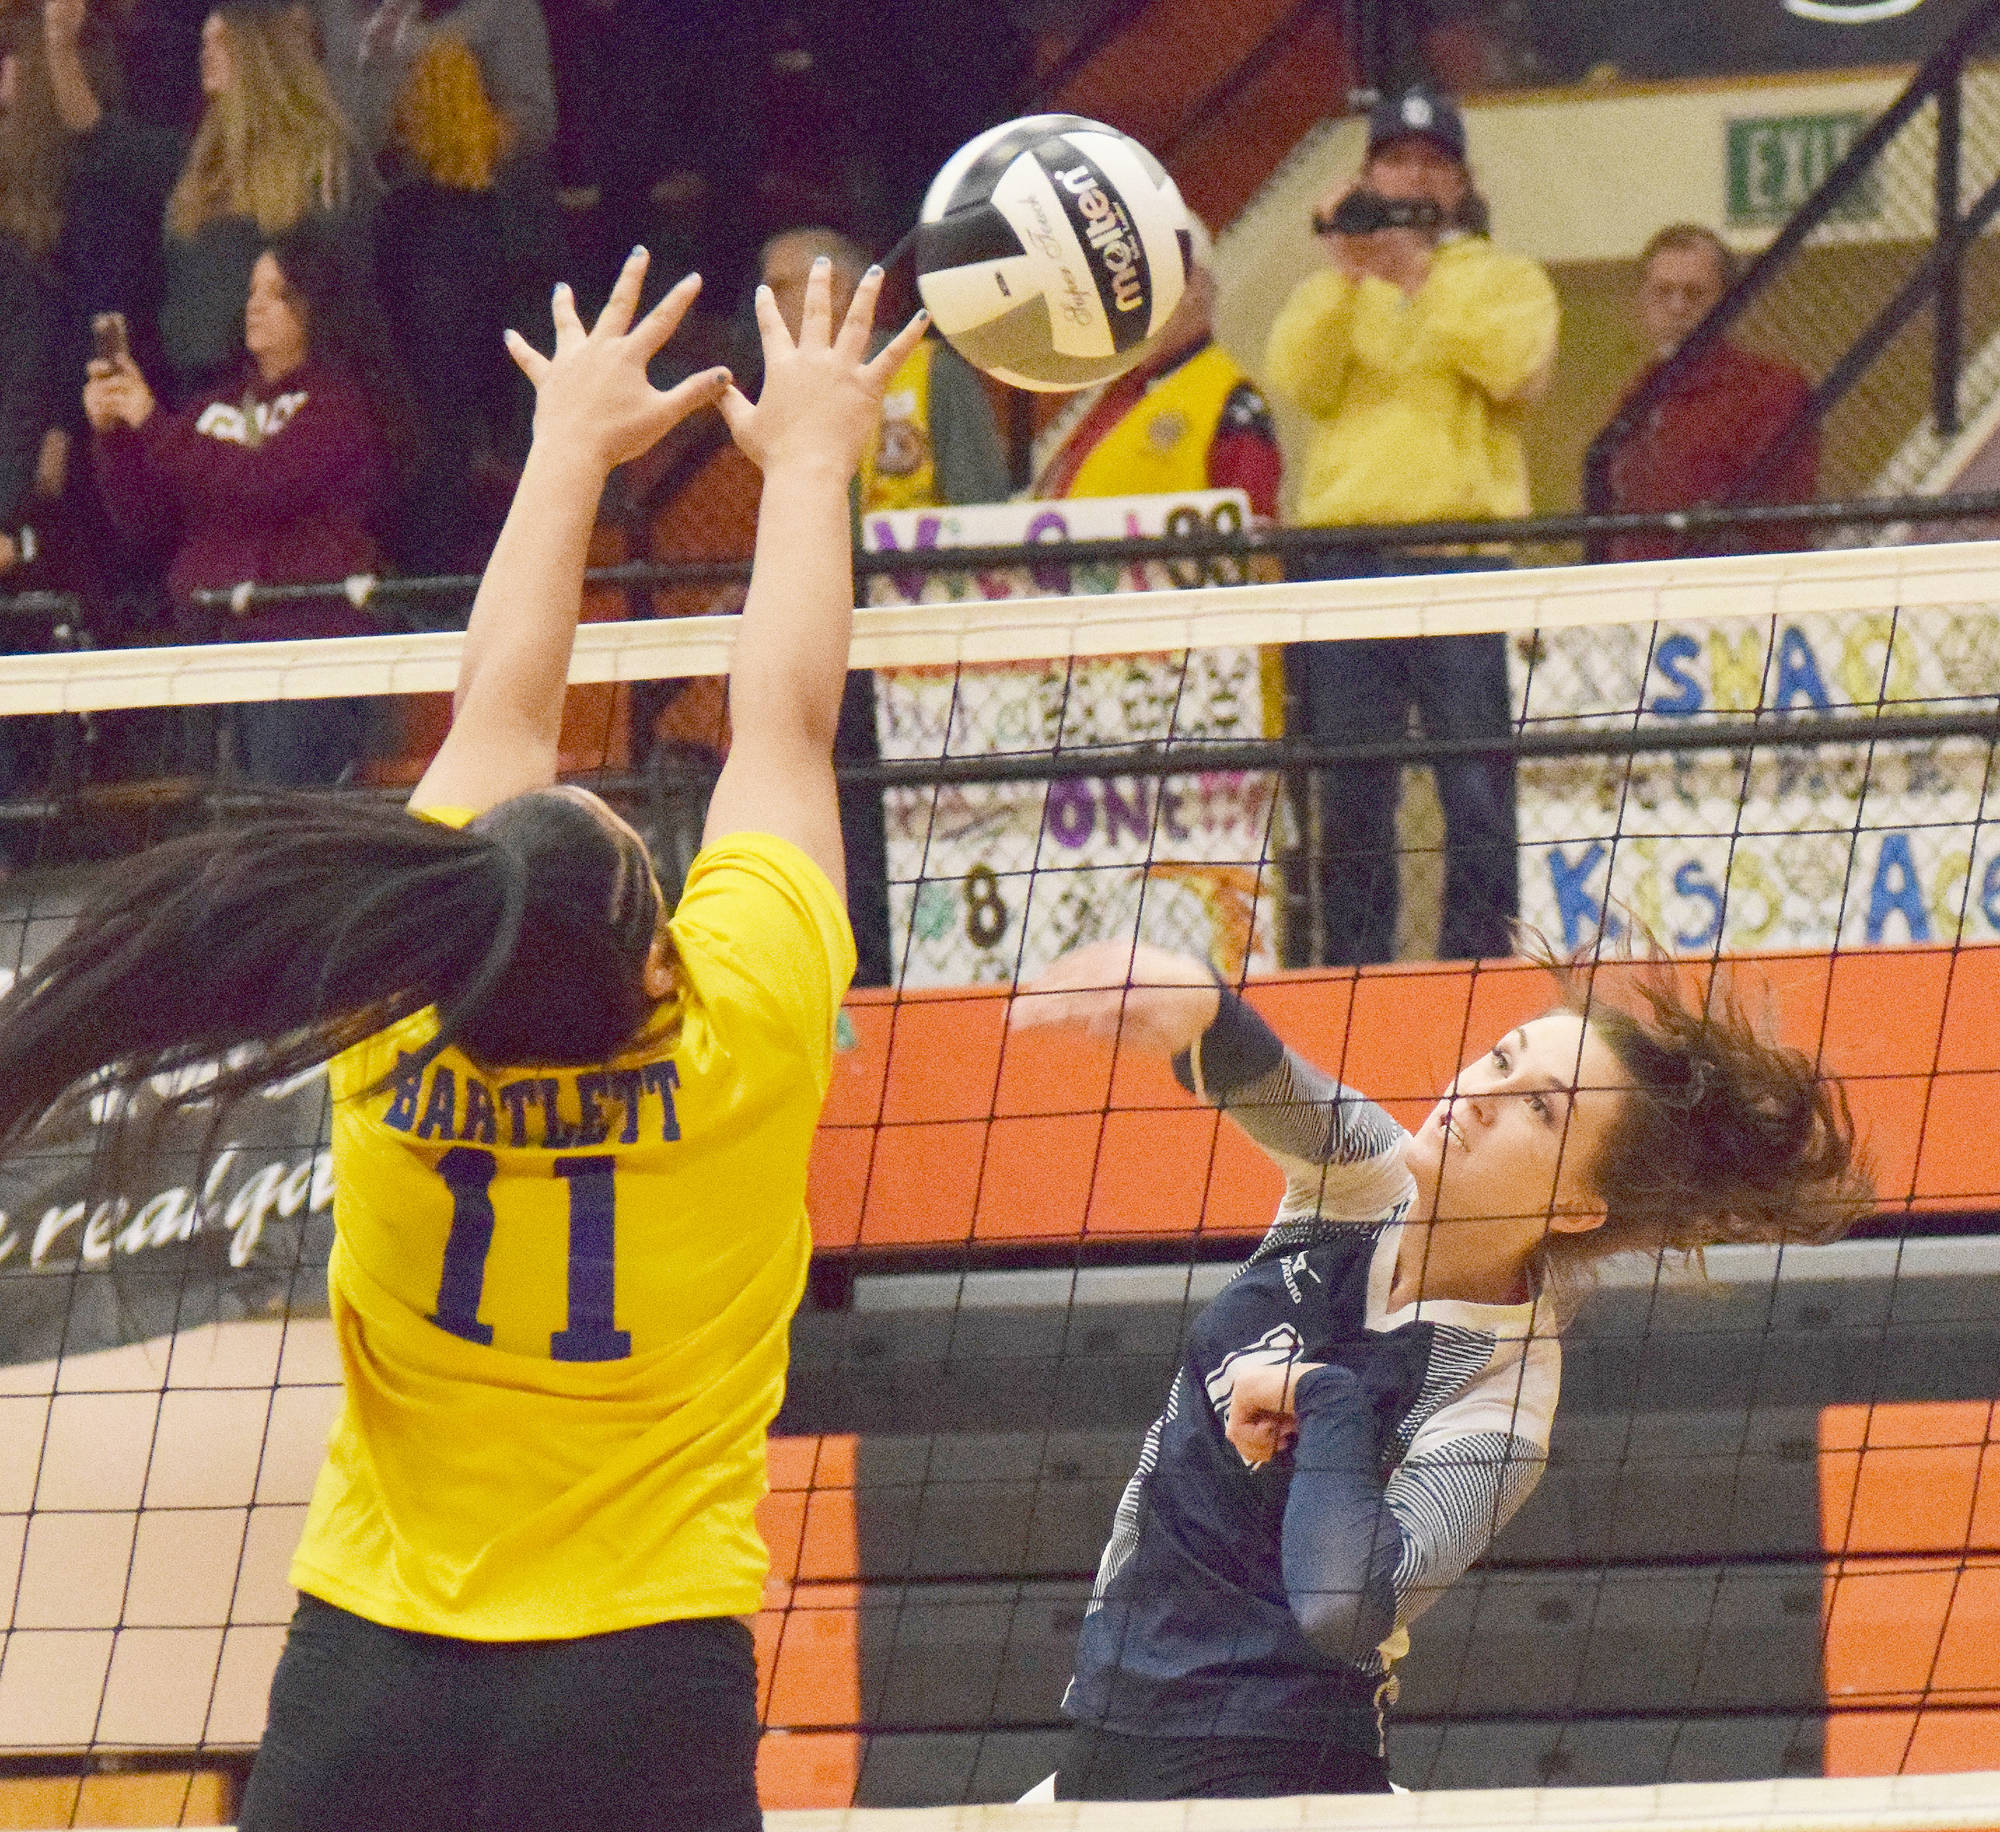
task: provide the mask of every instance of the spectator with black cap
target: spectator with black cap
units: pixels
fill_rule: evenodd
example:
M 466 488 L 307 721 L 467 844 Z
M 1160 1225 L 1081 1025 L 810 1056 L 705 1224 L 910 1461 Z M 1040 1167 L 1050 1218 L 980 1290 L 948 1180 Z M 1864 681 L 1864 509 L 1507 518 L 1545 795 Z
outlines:
M 1301 526 L 1329 528 L 1520 517 L 1531 507 L 1522 418 L 1545 386 L 1555 357 L 1560 308 L 1550 279 L 1538 263 L 1496 248 L 1468 162 L 1465 123 L 1449 97 L 1420 84 L 1384 98 L 1369 115 L 1366 157 L 1358 176 L 1325 198 L 1313 221 L 1327 265 L 1297 286 L 1269 333 L 1264 380 L 1312 419 L 1292 517 Z M 1403 739 L 1413 709 L 1431 740 L 1505 739 L 1511 721 L 1504 637 L 1498 634 L 1304 645 L 1289 654 L 1295 726 L 1319 742 L 1362 745 Z M 1324 770 L 1317 819 L 1321 960 L 1356 965 L 1395 957 L 1399 893 L 1396 832 L 1400 766 L 1380 761 Z M 1505 756 L 1456 756 L 1432 763 L 1446 826 L 1442 958 L 1506 955 L 1518 902 L 1513 767 Z M 1333 532 L 1325 548 L 1294 556 L 1294 578 L 1487 568 L 1506 562 L 1479 553 L 1388 552 L 1345 543 Z

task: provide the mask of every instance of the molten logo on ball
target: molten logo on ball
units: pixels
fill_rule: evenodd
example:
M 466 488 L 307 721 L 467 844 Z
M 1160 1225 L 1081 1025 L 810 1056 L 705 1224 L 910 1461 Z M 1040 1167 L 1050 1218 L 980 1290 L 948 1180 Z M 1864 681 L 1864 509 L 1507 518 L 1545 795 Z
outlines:
M 1143 309 L 1147 304 L 1144 256 L 1132 234 L 1130 220 L 1125 210 L 1105 191 L 1095 171 L 1086 163 L 1052 173 L 1055 179 L 1067 191 L 1085 220 L 1082 233 L 1110 279 L 1109 306 L 1123 314 Z

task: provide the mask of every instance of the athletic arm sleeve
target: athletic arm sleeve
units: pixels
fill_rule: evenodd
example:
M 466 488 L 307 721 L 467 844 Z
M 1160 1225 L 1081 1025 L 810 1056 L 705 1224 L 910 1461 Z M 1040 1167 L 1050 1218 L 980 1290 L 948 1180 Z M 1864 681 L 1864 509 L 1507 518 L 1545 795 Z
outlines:
M 1175 1058 L 1174 1071 L 1185 1089 L 1228 1114 L 1286 1173 L 1287 1187 L 1281 1217 L 1318 1213 L 1329 1185 L 1371 1180 L 1386 1162 L 1398 1159 L 1404 1131 L 1385 1111 L 1289 1050 L 1252 1006 L 1224 986 L 1216 1019 L 1191 1050 Z
M 1356 283 L 1341 273 L 1330 270 L 1311 275 L 1296 287 L 1273 324 L 1266 343 L 1264 380 L 1271 391 L 1315 416 L 1332 415 L 1339 405 L 1351 356 Z
M 1293 1474 L 1282 1525 L 1282 1571 L 1290 1608 L 1303 1633 L 1327 1657 L 1362 1666 L 1395 1628 L 1398 1615 L 1397 1573 L 1407 1558 L 1400 1518 L 1387 1504 L 1379 1470 L 1378 1418 L 1355 1375 L 1344 1366 L 1326 1365 L 1304 1375 L 1294 1394 L 1299 1433 L 1293 1452 Z
M 1494 1431 L 1462 1439 L 1449 1448 L 1406 1458 L 1389 1481 L 1385 1499 L 1399 1531 L 1400 1551 L 1395 1574 L 1397 1624 L 1413 1622 L 1455 1584 L 1534 1491 L 1548 1462 L 1548 1452 L 1525 1439 Z

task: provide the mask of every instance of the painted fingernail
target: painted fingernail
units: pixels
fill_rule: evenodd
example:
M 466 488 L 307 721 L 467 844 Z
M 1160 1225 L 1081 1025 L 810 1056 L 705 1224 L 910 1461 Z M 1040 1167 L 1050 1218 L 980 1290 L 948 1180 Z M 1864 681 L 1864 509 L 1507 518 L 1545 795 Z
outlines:
M 648 252 L 644 245 L 635 245 L 627 259 L 634 260 L 647 257 Z
M 813 265 L 815 271 L 830 267 L 831 263 L 829 256 L 823 254 L 815 258 Z
M 879 279 L 883 274 L 884 270 L 879 263 L 873 263 L 867 268 L 864 278 L 871 279 Z

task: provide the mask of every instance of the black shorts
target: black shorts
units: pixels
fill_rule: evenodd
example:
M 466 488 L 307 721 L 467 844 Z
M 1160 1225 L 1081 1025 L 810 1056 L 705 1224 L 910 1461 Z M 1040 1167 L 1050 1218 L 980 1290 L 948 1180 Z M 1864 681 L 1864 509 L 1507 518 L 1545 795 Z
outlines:
M 241 1810 L 239 1832 L 575 1832 L 578 1827 L 686 1832 L 758 1832 L 756 1671 L 749 1629 L 731 1618 L 675 1621 L 571 1640 L 485 1643 L 391 1629 L 306 1595 L 300 1600 L 273 1683 L 269 1720 Z
M 1381 1793 L 1391 1791 L 1386 1764 L 1381 1756 L 1326 1742 L 1284 1738 L 1141 1736 L 1075 1723 L 1055 1782 L 1058 1801 L 1164 1801 L 1209 1798 L 1275 1798 L 1308 1794 Z

